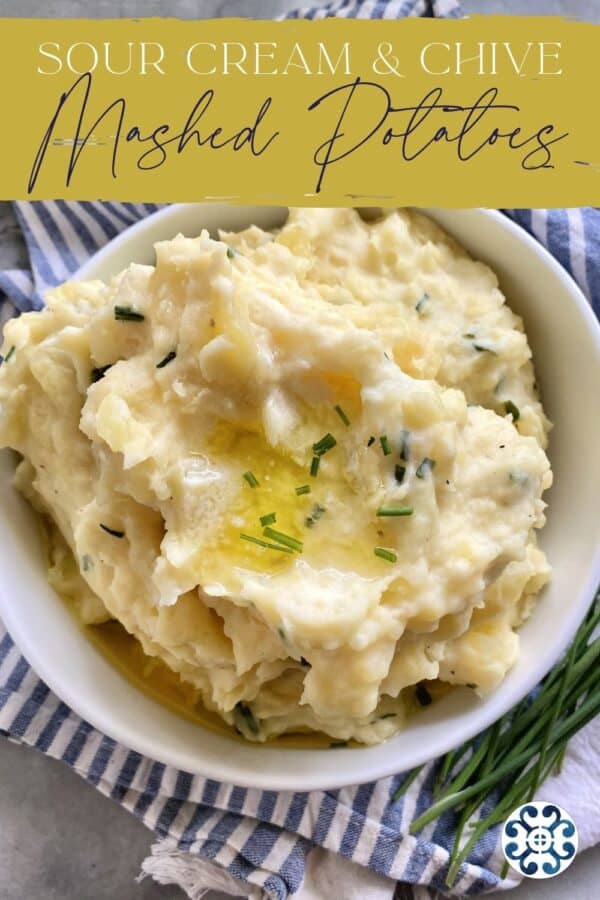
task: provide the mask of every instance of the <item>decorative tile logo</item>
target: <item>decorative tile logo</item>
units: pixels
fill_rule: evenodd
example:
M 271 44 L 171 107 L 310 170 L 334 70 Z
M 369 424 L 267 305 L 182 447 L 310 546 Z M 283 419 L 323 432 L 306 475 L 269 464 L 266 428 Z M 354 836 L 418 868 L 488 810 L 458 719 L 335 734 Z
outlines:
M 540 879 L 550 878 L 565 871 L 574 859 L 578 846 L 578 834 L 576 825 L 569 813 L 556 804 L 538 801 L 532 801 L 516 808 L 504 823 L 502 834 L 502 850 L 507 861 L 520 874 L 531 878 Z

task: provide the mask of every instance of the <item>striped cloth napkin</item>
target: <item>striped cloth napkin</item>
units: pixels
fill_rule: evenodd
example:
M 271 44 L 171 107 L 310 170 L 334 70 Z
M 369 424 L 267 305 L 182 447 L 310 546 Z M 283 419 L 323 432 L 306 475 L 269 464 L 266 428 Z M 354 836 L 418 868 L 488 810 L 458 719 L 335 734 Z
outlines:
M 393 803 L 391 797 L 406 777 L 404 773 L 372 783 L 337 790 L 302 793 L 249 790 L 178 771 L 127 749 L 79 718 L 39 680 L 0 623 L 0 733 L 66 762 L 91 784 L 135 814 L 158 838 L 142 870 L 163 883 L 178 883 L 191 898 L 200 898 L 209 887 L 252 898 L 319 900 L 336 895 L 348 900 L 392 900 L 398 881 L 443 890 L 456 823 L 454 813 L 448 813 L 416 837 L 407 834 L 410 821 L 430 806 L 437 763 L 426 766 L 401 799 Z M 157 209 L 157 205 L 110 202 L 54 202 L 15 203 L 15 210 L 27 245 L 31 270 L 0 271 L 0 320 L 42 306 L 45 290 L 71 277 L 90 255 L 120 232 Z M 600 211 L 588 208 L 565 210 L 504 210 L 549 249 L 576 280 L 596 310 L 600 313 Z M 591 722 L 571 743 L 561 775 L 544 784 L 540 797 L 560 798 L 580 827 L 580 850 L 600 841 L 600 826 L 593 802 L 600 785 L 600 725 Z M 488 832 L 463 863 L 453 893 L 470 895 L 518 884 L 515 874 L 500 879 L 501 859 L 498 828 Z M 307 13 L 312 17 L 331 15 L 387 17 L 402 15 L 458 15 L 455 0 L 402 0 L 365 0 L 361 3 L 340 2 Z

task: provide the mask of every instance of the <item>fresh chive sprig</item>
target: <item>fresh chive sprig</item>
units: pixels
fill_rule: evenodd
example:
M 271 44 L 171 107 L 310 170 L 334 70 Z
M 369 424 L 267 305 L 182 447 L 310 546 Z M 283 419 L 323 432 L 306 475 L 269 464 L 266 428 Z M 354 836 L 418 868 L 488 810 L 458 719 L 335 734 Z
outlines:
M 454 884 L 461 865 L 477 842 L 487 830 L 505 819 L 513 808 L 533 798 L 538 787 L 560 763 L 570 738 L 600 712 L 600 637 L 592 637 L 600 622 L 600 590 L 589 612 L 564 658 L 544 678 L 536 695 L 524 699 L 484 732 L 443 757 L 434 787 L 434 803 L 410 825 L 410 832 L 415 833 L 451 809 L 460 809 L 461 813 L 458 823 L 446 881 L 449 888 Z M 492 809 L 479 820 L 476 815 L 492 791 L 503 786 L 503 794 Z M 411 771 L 394 796 L 397 800 L 421 771 L 421 767 Z M 467 840 L 461 847 L 463 833 L 469 822 L 471 831 Z

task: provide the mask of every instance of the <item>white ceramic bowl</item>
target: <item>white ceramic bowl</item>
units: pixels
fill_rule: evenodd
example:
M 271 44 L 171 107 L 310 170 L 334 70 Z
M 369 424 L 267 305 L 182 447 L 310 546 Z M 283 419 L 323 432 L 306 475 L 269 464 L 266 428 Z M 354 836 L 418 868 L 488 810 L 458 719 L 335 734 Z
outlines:
M 600 466 L 600 418 L 597 399 L 600 382 L 600 329 L 582 294 L 560 266 L 534 240 L 496 211 L 452 210 L 425 210 L 477 257 L 492 265 L 514 310 L 523 316 L 533 352 L 546 410 L 555 424 L 549 449 L 556 481 L 549 495 L 548 523 L 539 540 L 553 565 L 553 579 L 521 632 L 521 657 L 500 687 L 482 702 L 470 690 L 460 690 L 416 716 L 404 731 L 382 745 L 363 749 L 293 750 L 239 743 L 200 728 L 161 707 L 128 683 L 87 639 L 48 585 L 34 514 L 10 484 L 14 460 L 9 452 L 0 453 L 0 614 L 18 645 L 35 670 L 65 702 L 99 729 L 133 749 L 187 771 L 243 785 L 274 789 L 309 790 L 363 782 L 410 768 L 446 752 L 494 721 L 533 687 L 559 657 L 584 615 L 600 577 Z M 178 231 L 195 236 L 202 227 L 237 229 L 253 223 L 269 227 L 284 220 L 285 209 L 194 204 L 173 206 L 156 213 L 119 236 L 85 265 L 80 276 L 106 278 L 133 261 L 153 262 L 153 241 L 173 237 Z

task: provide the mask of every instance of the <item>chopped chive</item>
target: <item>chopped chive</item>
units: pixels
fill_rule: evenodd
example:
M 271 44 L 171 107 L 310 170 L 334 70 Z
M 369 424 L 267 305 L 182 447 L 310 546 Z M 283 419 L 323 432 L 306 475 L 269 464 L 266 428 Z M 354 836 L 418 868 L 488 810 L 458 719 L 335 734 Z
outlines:
M 244 478 L 251 488 L 255 488 L 259 486 L 259 482 L 251 471 L 247 471 L 243 474 L 243 478 Z
M 368 447 L 372 446 L 375 442 L 375 440 L 376 440 L 374 436 L 371 436 L 368 441 L 367 443 L 367 447 Z
M 410 451 L 410 430 L 404 429 L 400 432 L 399 447 L 400 445 L 399 456 L 401 460 L 406 461 L 409 459 Z
M 15 352 L 15 346 L 13 345 L 8 351 L 5 357 L 4 356 L 4 361 L 5 363 L 9 361 L 11 359 Z
M 263 535 L 290 549 L 301 553 L 303 549 L 303 542 L 291 536 L 273 529 L 269 527 L 265 527 L 263 531 Z
M 430 299 L 429 295 L 425 292 L 415 306 L 415 310 L 416 310 L 419 316 L 422 316 L 426 305 Z
M 350 421 L 347 416 L 343 409 L 337 404 L 334 408 L 337 413 L 342 421 L 347 427 L 350 426 Z
M 475 339 L 477 335 L 473 332 L 469 332 L 462 335 L 464 339 L 471 340 Z
M 348 742 L 346 741 L 334 741 L 330 743 L 330 749 L 337 749 L 344 748 L 348 746 Z
M 417 469 L 415 474 L 419 479 L 424 479 L 427 473 L 432 471 L 436 465 L 435 460 L 425 457 L 420 464 Z
M 293 551 L 286 547 L 276 544 L 272 544 L 250 535 L 240 533 L 240 538 L 249 542 L 251 542 L 261 547 L 268 549 L 273 549 L 285 552 L 291 553 Z
M 383 506 L 377 509 L 376 515 L 379 517 L 390 517 L 409 516 L 413 514 L 413 507 L 408 506 L 388 507 Z
M 473 347 L 476 351 L 481 352 L 488 352 L 493 355 L 497 355 L 497 351 L 489 346 L 479 343 L 473 341 Z
M 176 351 L 173 350 L 168 353 L 156 366 L 157 369 L 160 369 L 166 366 L 171 361 L 176 358 Z
M 387 561 L 393 563 L 397 561 L 397 555 L 395 552 L 388 549 L 379 547 L 374 547 L 374 554 L 378 557 Z
M 145 316 L 141 313 L 137 312 L 130 307 L 118 305 L 114 307 L 114 316 L 116 320 L 136 322 L 140 322 L 145 320 Z
M 234 718 L 239 731 L 242 731 L 239 726 L 246 727 L 252 734 L 257 735 L 260 733 L 260 726 L 251 710 L 247 705 L 240 701 L 234 706 Z
M 262 547 L 268 547 L 268 542 L 262 540 L 253 536 L 242 533 L 238 536 L 243 540 L 254 543 Z
M 310 474 L 312 477 L 316 477 L 318 473 L 320 462 L 320 456 L 314 456 L 311 462 L 310 470 Z
M 312 491 L 310 485 L 306 484 L 295 488 L 295 491 L 296 495 L 301 495 L 308 494 Z
M 112 366 L 112 364 L 108 364 L 100 367 L 93 367 L 91 373 L 92 383 L 95 383 L 103 378 L 106 373 Z
M 520 411 L 518 407 L 510 400 L 504 402 L 504 406 L 506 413 L 511 415 L 514 423 L 518 421 L 520 417 Z
M 313 508 L 310 516 L 305 519 L 305 526 L 311 528 L 319 520 L 326 511 L 324 507 L 317 503 Z
M 421 706 L 429 706 L 432 702 L 432 698 L 430 693 L 427 688 L 422 682 L 416 685 L 415 691 L 415 695 L 417 700 Z
M 337 442 L 331 433 L 327 433 L 326 435 L 313 445 L 313 451 L 317 456 L 321 456 L 329 450 L 336 446 Z
M 232 259 L 236 256 L 236 252 L 232 247 L 228 246 L 227 249 L 226 254 L 227 252 L 227 256 L 230 260 Z
M 529 483 L 529 476 L 526 472 L 519 470 L 515 470 L 508 473 L 509 480 L 520 487 L 526 487 Z
M 395 479 L 398 484 L 402 484 L 404 479 L 406 470 L 404 466 L 396 464 L 394 473 L 395 475 Z
M 391 449 L 389 445 L 388 437 L 386 435 L 382 435 L 379 439 L 380 443 L 384 456 L 391 454 Z
M 83 572 L 87 572 L 92 566 L 92 559 L 90 555 L 84 554 L 81 559 L 81 563 Z
M 120 539 L 125 536 L 125 531 L 113 529 L 102 523 L 100 523 L 100 528 L 110 535 Z
M 261 525 L 264 527 L 272 524 L 276 522 L 276 513 L 272 512 L 263 516 L 261 516 L 259 520 Z

